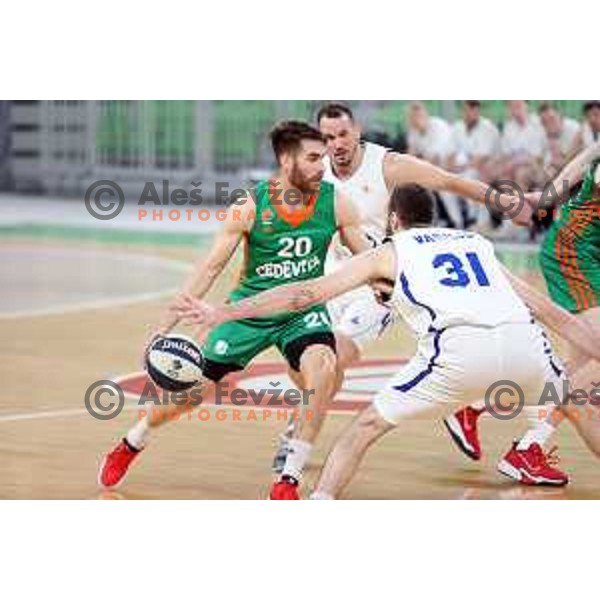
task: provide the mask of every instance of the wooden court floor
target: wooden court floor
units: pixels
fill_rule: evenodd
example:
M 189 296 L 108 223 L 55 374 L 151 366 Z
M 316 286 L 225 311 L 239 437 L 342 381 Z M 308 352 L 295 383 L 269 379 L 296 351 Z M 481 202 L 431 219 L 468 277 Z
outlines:
M 196 254 L 194 247 L 170 245 L 152 246 L 89 242 L 81 239 L 50 239 L 33 236 L 0 237 L 0 252 L 6 263 L 0 307 L 0 383 L 0 499 L 264 499 L 270 483 L 270 463 L 282 422 L 275 420 L 180 421 L 163 426 L 117 492 L 100 492 L 96 482 L 98 459 L 132 425 L 136 413 L 127 409 L 111 421 L 93 419 L 84 408 L 84 391 L 94 381 L 138 371 L 143 344 L 149 325 L 156 320 L 164 301 L 152 293 L 172 287 L 184 277 L 185 266 Z M 495 471 L 495 462 L 527 424 L 525 417 L 506 423 L 489 418 L 481 422 L 485 456 L 480 463 L 471 462 L 454 449 L 438 416 L 407 421 L 371 450 L 358 475 L 344 496 L 353 499 L 515 499 L 600 498 L 600 464 L 565 423 L 557 436 L 563 467 L 572 475 L 572 483 L 563 490 L 529 489 L 514 485 Z M 314 452 L 302 490 L 309 491 L 330 446 L 352 417 L 351 413 L 330 415 Z M 413 345 L 404 327 L 400 326 L 368 353 L 369 359 L 410 357 Z M 276 352 L 268 351 L 257 362 L 283 363 Z M 140 299 L 112 306 L 110 298 L 136 296 Z M 74 299 L 80 306 L 95 300 L 93 308 L 75 310 L 69 303 Z M 223 295 L 231 278 L 224 280 L 215 291 L 215 296 Z M 153 264 L 147 257 L 155 257 L 165 262 Z M 139 262 L 149 272 L 131 267 Z M 52 306 L 51 315 L 42 313 Z

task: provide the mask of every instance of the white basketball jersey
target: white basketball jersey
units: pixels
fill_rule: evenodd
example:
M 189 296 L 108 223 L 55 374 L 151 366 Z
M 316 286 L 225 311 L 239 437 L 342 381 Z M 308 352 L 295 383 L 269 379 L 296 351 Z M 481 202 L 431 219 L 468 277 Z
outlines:
M 492 327 L 507 323 L 530 323 L 531 317 L 528 308 L 516 293 L 501 270 L 501 266 L 495 255 L 493 244 L 477 233 L 441 228 L 416 228 L 395 234 L 393 240 L 397 256 L 397 272 L 393 300 L 399 312 L 418 337 L 433 331 L 459 325 Z
M 331 162 L 327 156 L 324 161 L 326 169 L 324 176 L 324 180 L 334 184 L 336 188 L 340 190 L 349 197 L 359 212 L 362 221 L 365 234 L 372 240 L 374 245 L 380 243 L 385 235 L 387 221 L 389 201 L 389 194 L 383 174 L 383 161 L 389 149 L 376 144 L 366 142 L 361 163 L 356 171 L 350 178 L 343 180 L 337 178 L 332 169 Z M 332 244 L 333 257 L 337 260 L 351 256 L 349 251 L 342 246 L 337 235 Z

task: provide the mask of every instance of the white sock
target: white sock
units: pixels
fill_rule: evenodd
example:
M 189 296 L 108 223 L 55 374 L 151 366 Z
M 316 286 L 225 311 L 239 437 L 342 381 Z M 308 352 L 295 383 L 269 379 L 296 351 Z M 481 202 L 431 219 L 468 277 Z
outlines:
M 309 499 L 312 500 L 335 500 L 335 498 L 331 495 L 325 492 L 321 492 L 317 490 L 316 490 L 310 495 Z
M 148 421 L 148 415 L 142 419 L 138 421 L 138 423 L 129 430 L 126 436 L 127 443 L 137 450 L 143 449 L 147 442 L 148 436 L 149 438 L 150 429 Z
M 293 477 L 295 480 L 300 481 L 304 467 L 308 459 L 312 446 L 310 443 L 297 439 L 291 439 L 288 443 L 289 450 L 282 473 L 282 477 L 287 476 Z
M 532 443 L 537 443 L 541 446 L 543 446 L 547 440 L 551 437 L 555 430 L 555 426 L 547 422 L 542 422 L 537 425 L 529 429 L 517 444 L 517 450 L 527 450 Z
M 475 402 L 471 404 L 470 405 L 471 408 L 479 412 L 482 412 L 486 410 L 487 406 L 486 407 L 486 403 L 484 400 L 480 400 Z

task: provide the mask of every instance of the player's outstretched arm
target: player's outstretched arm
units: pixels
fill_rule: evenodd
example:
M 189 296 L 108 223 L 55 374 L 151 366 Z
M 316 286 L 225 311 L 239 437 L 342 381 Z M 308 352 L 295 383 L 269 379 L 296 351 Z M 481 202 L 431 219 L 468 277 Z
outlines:
M 207 255 L 198 260 L 195 264 L 192 272 L 186 280 L 176 298 L 170 302 L 159 323 L 153 332 L 152 337 L 169 333 L 177 324 L 179 320 L 174 307 L 178 305 L 180 296 L 188 297 L 203 298 L 223 271 L 234 253 L 243 235 L 253 224 L 255 203 L 249 195 L 247 201 L 238 206 L 232 206 L 228 211 L 223 227 L 216 237 Z
M 513 274 L 504 267 L 501 268 L 516 292 L 529 307 L 537 319 L 575 346 L 583 353 L 596 360 L 600 360 L 600 329 L 589 322 L 582 321 L 553 302 L 544 295 Z
M 525 196 L 527 203 L 534 212 L 540 209 L 547 210 L 552 205 L 557 206 L 569 199 L 571 189 L 583 179 L 586 169 L 591 161 L 600 156 L 600 142 L 598 142 L 576 154 L 550 183 L 544 187 L 544 190 L 527 194 Z
M 370 243 L 363 232 L 362 224 L 360 214 L 352 200 L 345 194 L 336 190 L 335 201 L 335 211 L 336 221 L 342 241 L 350 250 L 354 254 L 365 252 L 373 248 L 373 244 Z
M 432 190 L 448 192 L 484 204 L 488 198 L 492 198 L 495 206 L 509 212 L 514 205 L 519 203 L 519 197 L 515 195 L 500 194 L 485 183 L 456 175 L 427 162 L 405 154 L 389 153 L 384 161 L 384 176 L 389 189 L 409 184 L 416 184 Z M 523 207 L 513 219 L 516 224 L 521 225 L 528 224 L 531 218 L 532 210 L 526 202 Z
M 569 162 L 555 178 L 552 183 L 553 189 L 559 194 L 559 200 L 563 201 L 568 198 L 568 191 L 583 179 L 586 169 L 590 163 L 592 161 L 600 156 L 600 142 L 597 142 L 582 151 Z
M 280 286 L 232 304 L 216 307 L 188 296 L 180 299 L 176 311 L 177 316 L 189 323 L 201 325 L 203 329 L 211 328 L 227 321 L 268 316 L 286 312 L 296 312 L 324 302 L 370 282 L 381 279 L 394 279 L 395 267 L 395 252 L 390 243 L 351 258 L 344 267 L 332 274 L 308 281 Z

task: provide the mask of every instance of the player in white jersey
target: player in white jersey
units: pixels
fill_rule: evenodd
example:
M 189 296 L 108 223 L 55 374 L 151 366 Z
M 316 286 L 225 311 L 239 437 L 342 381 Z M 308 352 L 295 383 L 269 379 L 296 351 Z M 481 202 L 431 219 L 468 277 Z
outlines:
M 349 107 L 343 104 L 333 103 L 322 106 L 317 115 L 318 125 L 327 145 L 326 168 L 324 178 L 333 183 L 351 199 L 360 213 L 364 233 L 375 246 L 381 243 L 386 234 L 390 196 L 395 188 L 411 184 L 415 184 L 431 190 L 450 193 L 483 204 L 490 191 L 488 186 L 481 182 L 464 178 L 409 155 L 401 154 L 372 143 L 361 143 L 361 128 Z M 332 301 L 328 306 L 338 338 L 338 356 L 339 366 L 342 371 L 360 357 L 365 346 L 383 333 L 391 320 L 390 308 L 378 302 L 372 291 L 364 287 Z M 334 239 L 325 272 L 333 272 L 341 267 L 351 255 L 339 242 Z M 508 207 L 514 202 L 514 198 L 502 195 L 495 204 Z M 523 213 L 515 216 L 519 223 L 528 222 L 530 215 L 526 206 Z
M 389 203 L 389 193 L 383 173 L 384 161 L 389 152 L 387 148 L 367 142 L 362 145 L 362 160 L 357 169 L 349 179 L 339 180 L 334 173 L 331 159 L 325 158 L 326 167 L 324 179 L 333 183 L 352 197 L 361 219 L 363 232 L 374 247 L 381 244 L 386 235 L 387 214 Z M 340 368 L 344 369 L 352 362 L 358 358 L 366 346 L 385 332 L 392 320 L 392 314 L 389 306 L 377 299 L 372 289 L 368 285 L 328 302 L 328 308 L 337 337 L 341 340 L 343 349 Z M 333 240 L 328 255 L 324 271 L 328 274 L 340 269 L 352 255 L 336 235 Z
M 416 355 L 377 395 L 372 405 L 363 412 L 337 442 L 328 458 L 313 497 L 321 499 L 338 497 L 353 475 L 368 447 L 405 418 L 428 410 L 440 404 L 479 399 L 494 382 L 509 378 L 521 387 L 525 395 L 540 395 L 546 381 L 560 385 L 562 375 L 554 369 L 545 334 L 533 321 L 531 312 L 588 356 L 600 358 L 600 332 L 557 306 L 508 272 L 496 258 L 492 244 L 479 234 L 433 227 L 433 201 L 430 194 L 416 185 L 394 190 L 392 199 L 394 235 L 391 242 L 351 259 L 340 271 L 309 282 L 282 286 L 237 303 L 216 308 L 191 298 L 182 301 L 179 307 L 181 317 L 208 328 L 225 321 L 301 310 L 367 284 L 388 280 L 394 281 L 392 301 L 417 338 L 418 348 Z M 547 463 L 544 470 L 549 479 L 558 480 L 561 474 Z
M 349 107 L 343 104 L 331 103 L 321 107 L 317 114 L 318 125 L 327 145 L 324 179 L 331 182 L 348 196 L 359 211 L 364 233 L 374 246 L 380 244 L 386 235 L 390 197 L 395 188 L 415 183 L 431 190 L 449 193 L 483 204 L 490 191 L 489 186 L 481 182 L 464 178 L 409 155 L 392 152 L 380 145 L 361 142 L 361 128 Z M 338 384 L 342 383 L 344 370 L 360 358 L 366 346 L 381 336 L 392 322 L 392 309 L 366 285 L 330 302 L 328 306 L 336 336 L 338 371 Z M 326 273 L 334 272 L 342 267 L 352 254 L 340 243 L 339 236 L 333 240 L 326 265 Z M 273 471 L 279 474 L 285 461 L 287 450 L 287 438 L 293 433 L 294 423 L 290 422 L 286 434 L 282 435 L 273 462 Z M 528 205 L 514 219 L 520 224 L 529 224 L 531 211 Z M 496 206 L 511 207 L 515 198 L 501 194 L 495 202 Z M 290 371 L 291 377 L 300 388 L 303 382 Z
M 591 147 L 596 143 L 600 141 L 600 100 L 593 100 L 584 102 L 583 109 L 584 121 L 573 142 L 570 152 L 571 159 L 581 152 L 585 149 Z

